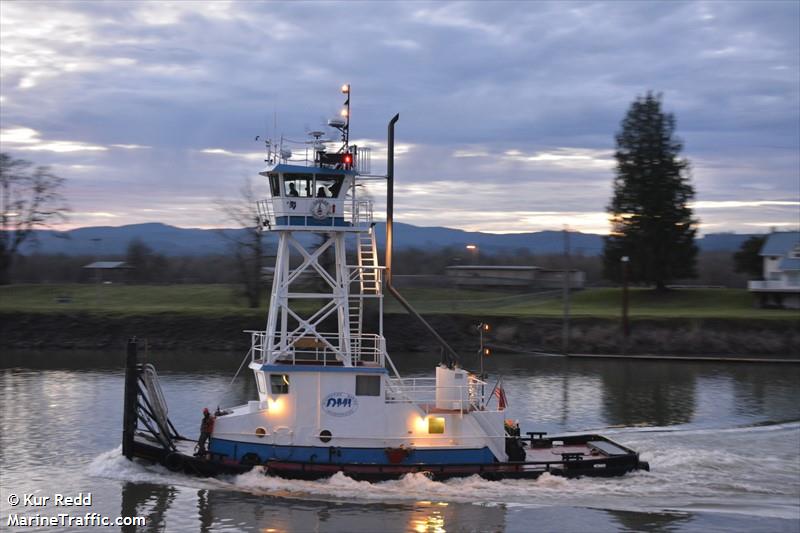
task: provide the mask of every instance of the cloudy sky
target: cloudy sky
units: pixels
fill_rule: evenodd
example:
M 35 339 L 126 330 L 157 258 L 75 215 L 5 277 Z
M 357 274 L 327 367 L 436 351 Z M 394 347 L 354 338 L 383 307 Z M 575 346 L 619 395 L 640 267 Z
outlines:
M 697 192 L 695 208 L 703 231 L 764 232 L 771 227 L 796 228 L 800 220 L 800 5 L 797 1 L 723 2 L 359 2 L 47 2 L 2 0 L 0 48 L 2 152 L 51 166 L 68 180 L 66 193 L 73 211 L 68 227 L 159 221 L 185 227 L 225 226 L 215 200 L 233 197 L 248 177 L 256 178 L 263 164 L 263 146 L 254 137 L 277 134 L 298 140 L 340 111 L 342 82 L 353 84 L 352 139 L 373 149 L 373 172 L 384 171 L 386 122 L 400 112 L 397 219 L 407 223 L 499 232 L 571 228 L 584 231 L 607 233 L 606 207 L 612 190 L 614 135 L 631 101 L 650 90 L 662 93 L 665 109 L 675 114 Z M 371 190 L 379 205 L 383 191 Z

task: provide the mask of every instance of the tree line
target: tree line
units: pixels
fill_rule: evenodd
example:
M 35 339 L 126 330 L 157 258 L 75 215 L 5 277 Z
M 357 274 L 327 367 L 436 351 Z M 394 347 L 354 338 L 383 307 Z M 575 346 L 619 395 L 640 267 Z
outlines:
M 671 284 L 687 280 L 706 285 L 743 286 L 747 277 L 760 276 L 761 260 L 758 254 L 763 240 L 749 239 L 732 259 L 729 253 L 699 252 L 695 239 L 699 222 L 689 205 L 696 195 L 691 180 L 689 160 L 680 156 L 684 143 L 675 135 L 676 121 L 673 114 L 662 111 L 662 96 L 649 92 L 635 99 L 623 119 L 616 140 L 613 194 L 607 207 L 612 229 L 605 239 L 602 257 L 573 256 L 568 261 L 561 255 L 534 255 L 526 250 L 467 257 L 460 250 L 449 248 L 434 251 L 413 249 L 397 250 L 395 272 L 399 274 L 441 274 L 446 266 L 471 262 L 512 265 L 533 265 L 550 268 L 576 268 L 584 271 L 590 284 L 599 284 L 605 280 L 618 281 L 622 278 L 663 291 Z M 64 220 L 68 209 L 61 194 L 63 180 L 44 167 L 0 153 L 0 285 L 11 282 L 86 281 L 91 276 L 78 265 L 89 260 L 88 256 L 19 255 L 23 242 L 33 239 L 33 229 L 46 227 Z M 266 286 L 265 266 L 271 264 L 265 247 L 252 189 L 249 182 L 242 188 L 239 201 L 219 203 L 218 209 L 247 232 L 230 243 L 231 254 L 200 257 L 168 257 L 155 253 L 142 241 L 131 241 L 124 259 L 131 268 L 127 275 L 129 281 L 149 283 L 240 283 L 252 306 L 256 305 Z
M 142 241 L 134 240 L 129 243 L 125 254 L 103 256 L 54 254 L 30 254 L 16 258 L 9 275 L 15 283 L 91 283 L 97 280 L 92 271 L 82 268 L 96 260 L 123 261 L 131 267 L 119 276 L 120 281 L 131 283 L 146 283 L 165 284 L 184 283 L 241 285 L 243 292 L 242 271 L 235 253 L 178 257 L 165 255 L 155 252 Z M 524 249 L 502 253 L 483 253 L 475 260 L 459 248 L 451 247 L 434 250 L 412 248 L 394 251 L 394 269 L 396 275 L 442 275 L 447 266 L 468 264 L 534 266 L 550 269 L 572 268 L 586 272 L 587 286 L 601 286 L 615 284 L 604 276 L 603 256 L 572 255 L 567 262 L 563 254 L 536 254 Z M 760 258 L 756 255 L 758 272 L 743 271 L 730 252 L 699 252 L 697 259 L 697 278 L 676 281 L 710 286 L 745 287 L 747 280 L 760 277 Z M 262 292 L 268 290 L 270 279 L 269 271 L 261 270 Z M 274 258 L 269 251 L 262 257 L 264 265 L 271 266 Z

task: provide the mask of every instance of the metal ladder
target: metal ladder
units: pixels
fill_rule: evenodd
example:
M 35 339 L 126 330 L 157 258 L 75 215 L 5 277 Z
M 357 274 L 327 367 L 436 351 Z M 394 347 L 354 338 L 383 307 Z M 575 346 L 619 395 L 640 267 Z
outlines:
M 363 330 L 364 308 L 364 294 L 380 294 L 381 290 L 379 277 L 377 249 L 374 233 L 371 228 L 368 232 L 361 232 L 356 234 L 357 275 L 353 281 L 358 284 L 358 292 L 349 296 L 349 304 L 350 333 L 356 352 L 360 352 L 360 341 Z

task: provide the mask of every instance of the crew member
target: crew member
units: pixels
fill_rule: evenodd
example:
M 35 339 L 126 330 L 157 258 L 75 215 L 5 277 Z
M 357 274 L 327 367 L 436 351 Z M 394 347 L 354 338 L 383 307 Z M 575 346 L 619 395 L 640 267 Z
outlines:
M 215 418 L 210 415 L 208 408 L 203 408 L 203 417 L 201 421 L 200 433 L 200 437 L 198 441 L 198 450 L 197 455 L 201 456 L 206 454 L 206 444 L 211 437 L 213 431 Z

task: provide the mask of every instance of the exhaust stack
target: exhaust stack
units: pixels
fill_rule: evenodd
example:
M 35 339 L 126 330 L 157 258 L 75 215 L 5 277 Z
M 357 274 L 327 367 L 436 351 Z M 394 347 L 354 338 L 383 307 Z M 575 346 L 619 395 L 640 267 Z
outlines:
M 450 368 L 460 364 L 460 358 L 457 353 L 411 305 L 392 284 L 392 261 L 393 239 L 393 195 L 394 173 L 394 127 L 399 118 L 398 113 L 388 122 L 387 184 L 387 210 L 386 233 L 385 268 L 385 285 L 389 293 L 434 336 L 442 348 L 444 361 Z

